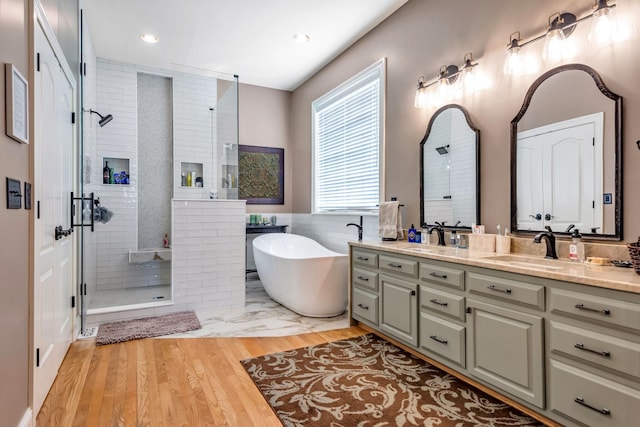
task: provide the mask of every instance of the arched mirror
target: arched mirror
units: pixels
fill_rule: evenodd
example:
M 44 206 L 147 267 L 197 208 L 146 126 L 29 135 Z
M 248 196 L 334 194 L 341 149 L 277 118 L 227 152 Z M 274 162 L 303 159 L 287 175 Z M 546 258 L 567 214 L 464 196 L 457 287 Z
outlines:
M 479 214 L 479 150 L 480 132 L 472 123 L 467 112 L 461 105 L 449 104 L 436 111 L 430 121 L 424 138 L 421 143 L 420 192 L 421 196 L 420 213 L 421 223 L 423 227 L 439 223 L 451 228 L 470 228 L 473 223 L 480 223 Z
M 609 90 L 595 70 L 583 64 L 572 64 L 558 67 L 545 73 L 534 82 L 527 93 L 520 111 L 511 123 L 511 229 L 518 233 L 539 232 L 549 225 L 554 232 L 567 233 L 573 228 L 578 228 L 585 237 L 592 239 L 620 240 L 622 236 L 622 209 L 621 190 L 622 98 Z

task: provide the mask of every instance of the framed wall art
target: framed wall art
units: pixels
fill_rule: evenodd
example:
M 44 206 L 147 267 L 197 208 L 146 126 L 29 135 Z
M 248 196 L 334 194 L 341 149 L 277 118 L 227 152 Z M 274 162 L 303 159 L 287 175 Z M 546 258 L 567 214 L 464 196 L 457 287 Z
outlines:
M 239 179 L 238 177 L 239 191 L 238 198 L 246 200 L 248 204 L 284 204 L 284 149 L 245 145 L 239 145 L 238 159 L 239 169 Z
M 6 135 L 19 142 L 29 144 L 28 101 L 28 82 L 13 64 L 5 64 L 5 71 L 6 75 L 5 79 L 6 124 Z

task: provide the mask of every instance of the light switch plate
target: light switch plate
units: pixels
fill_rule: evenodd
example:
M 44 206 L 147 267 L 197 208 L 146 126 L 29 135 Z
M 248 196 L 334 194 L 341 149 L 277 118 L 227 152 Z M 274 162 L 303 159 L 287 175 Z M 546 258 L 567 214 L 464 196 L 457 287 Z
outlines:
M 32 187 L 31 183 L 25 182 L 24 185 L 24 208 L 30 210 L 32 207 Z
M 7 202 L 7 209 L 22 209 L 22 201 L 21 186 L 21 182 L 17 180 L 7 177 L 6 180 Z

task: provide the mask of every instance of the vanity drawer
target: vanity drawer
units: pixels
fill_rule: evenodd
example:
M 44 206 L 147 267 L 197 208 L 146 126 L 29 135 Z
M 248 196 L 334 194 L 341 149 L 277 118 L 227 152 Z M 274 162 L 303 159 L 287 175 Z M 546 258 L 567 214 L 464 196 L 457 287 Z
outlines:
M 377 268 L 378 264 L 378 256 L 377 254 L 357 249 L 353 249 L 352 253 L 353 257 L 352 262 L 355 264 Z
M 463 368 L 465 367 L 465 327 L 438 318 L 422 312 L 420 314 L 420 349 L 435 353 L 455 363 Z
M 418 274 L 418 262 L 413 260 L 404 259 L 404 258 L 395 257 L 384 255 L 379 255 L 379 265 L 380 269 L 401 275 L 410 277 L 417 278 Z
M 367 270 L 354 267 L 352 271 L 352 282 L 354 286 L 364 287 L 373 291 L 378 291 L 378 273 L 374 271 Z
M 464 271 L 424 263 L 420 263 L 420 280 L 423 281 L 436 283 L 464 291 L 465 286 L 464 275 Z
M 604 323 L 623 327 L 635 330 L 636 332 L 640 330 L 640 306 L 635 304 L 625 302 L 604 297 L 600 297 L 569 291 L 552 288 L 550 296 L 551 311 L 566 314 L 586 319 L 593 320 Z
M 551 323 L 550 340 L 551 351 L 563 353 L 585 361 L 591 362 L 607 368 L 640 378 L 640 344 L 610 336 L 552 321 Z
M 378 301 L 379 297 L 368 292 L 357 289 L 353 289 L 352 300 L 352 314 L 354 318 L 358 318 L 372 323 L 378 326 Z
M 421 285 L 419 289 L 420 294 L 419 298 L 420 308 L 436 312 L 442 314 L 447 315 L 462 321 L 465 321 L 465 298 L 462 296 L 436 290 L 426 287 L 428 286 Z
M 534 307 L 540 310 L 544 310 L 544 286 L 508 279 L 490 276 L 477 273 L 467 272 L 467 285 L 470 291 L 474 293 L 510 301 Z
M 609 380 L 555 360 L 551 360 L 550 379 L 550 409 L 555 412 L 571 418 L 589 426 L 626 427 L 637 425 L 640 414 L 640 392 Z

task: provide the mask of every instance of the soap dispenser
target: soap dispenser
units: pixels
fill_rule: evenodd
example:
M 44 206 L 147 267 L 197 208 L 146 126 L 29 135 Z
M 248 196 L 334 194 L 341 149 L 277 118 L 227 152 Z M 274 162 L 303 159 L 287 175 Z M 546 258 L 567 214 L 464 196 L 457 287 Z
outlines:
M 415 243 L 416 241 L 416 229 L 415 229 L 413 224 L 411 224 L 411 226 L 408 230 L 408 242 L 412 242 Z
M 569 247 L 569 260 L 576 262 L 584 262 L 585 258 L 584 244 L 581 240 L 582 236 L 579 232 L 579 229 L 574 229 L 571 235 L 571 241 Z

